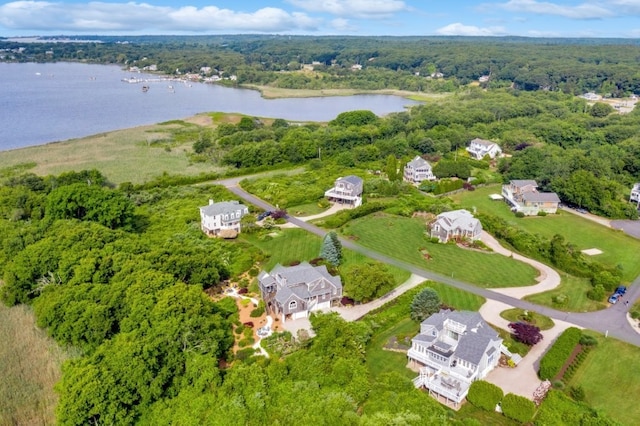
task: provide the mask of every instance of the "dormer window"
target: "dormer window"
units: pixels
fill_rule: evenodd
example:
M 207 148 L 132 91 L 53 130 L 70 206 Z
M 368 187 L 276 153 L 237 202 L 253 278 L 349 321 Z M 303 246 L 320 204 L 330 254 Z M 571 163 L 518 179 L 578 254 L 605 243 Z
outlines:
M 297 308 L 297 301 L 294 300 L 289 303 L 289 309 L 290 311 L 298 309 Z

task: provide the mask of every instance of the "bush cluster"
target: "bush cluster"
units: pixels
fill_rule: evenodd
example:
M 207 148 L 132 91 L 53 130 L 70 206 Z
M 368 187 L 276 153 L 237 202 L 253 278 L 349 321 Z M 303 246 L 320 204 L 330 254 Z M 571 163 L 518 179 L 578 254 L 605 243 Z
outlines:
M 531 420 L 535 412 L 535 404 L 527 398 L 510 393 L 502 399 L 501 407 L 504 415 L 509 418 L 517 421 L 521 423 L 525 423 Z
M 580 340 L 582 333 L 578 328 L 572 327 L 566 330 L 561 334 L 548 352 L 543 357 L 540 362 L 540 367 L 539 374 L 540 378 L 544 380 L 553 378 L 558 374 Z
M 475 406 L 484 410 L 494 412 L 496 405 L 503 399 L 503 392 L 501 388 L 489 382 L 480 380 L 472 382 L 467 397 L 468 401 Z

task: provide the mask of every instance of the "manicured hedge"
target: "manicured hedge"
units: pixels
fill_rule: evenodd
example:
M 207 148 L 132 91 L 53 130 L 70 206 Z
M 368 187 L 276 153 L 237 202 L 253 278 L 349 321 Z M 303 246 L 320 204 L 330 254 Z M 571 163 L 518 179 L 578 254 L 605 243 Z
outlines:
M 579 342 L 582 335 L 581 331 L 574 327 L 570 327 L 561 334 L 553 345 L 540 361 L 539 375 L 542 380 L 553 379 L 560 371 Z
M 484 410 L 494 412 L 496 406 L 501 400 L 503 397 L 503 393 L 502 389 L 495 385 L 485 381 L 479 380 L 481 381 L 476 381 L 471 384 L 467 397 L 468 401 L 475 406 Z
M 507 393 L 502 400 L 501 406 L 503 414 L 507 417 L 522 423 L 530 422 L 535 412 L 535 404 L 527 398 L 510 393 Z

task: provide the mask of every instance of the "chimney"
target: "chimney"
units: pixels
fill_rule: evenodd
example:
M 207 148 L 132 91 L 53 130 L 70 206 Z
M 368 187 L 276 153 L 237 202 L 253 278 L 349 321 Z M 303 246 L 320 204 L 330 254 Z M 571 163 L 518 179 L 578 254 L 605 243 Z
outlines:
M 214 200 L 213 199 L 209 199 L 209 205 L 213 205 L 214 204 Z

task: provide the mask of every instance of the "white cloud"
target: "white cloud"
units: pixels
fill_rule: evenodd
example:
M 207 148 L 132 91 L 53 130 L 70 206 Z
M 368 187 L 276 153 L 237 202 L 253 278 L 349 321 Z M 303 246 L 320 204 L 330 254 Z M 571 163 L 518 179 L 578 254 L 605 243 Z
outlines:
M 331 28 L 332 28 L 337 31 L 348 32 L 352 32 L 357 29 L 351 25 L 349 20 L 342 18 L 335 18 L 337 19 L 333 19 L 330 23 Z
M 483 28 L 475 26 L 470 26 L 459 23 L 453 23 L 436 30 L 436 34 L 442 35 L 477 36 L 494 36 L 505 35 L 506 33 L 505 29 L 501 26 L 493 27 L 487 27 Z
M 560 16 L 573 19 L 599 19 L 616 15 L 611 9 L 594 2 L 584 3 L 574 6 L 567 6 L 549 2 L 542 2 L 534 0 L 511 0 L 505 3 L 494 5 L 500 8 L 508 11 L 520 13 L 531 13 L 545 15 L 551 15 Z M 629 3 L 639 3 L 630 0 L 625 1 Z M 617 0 L 624 2 L 625 0 Z
M 278 8 L 266 7 L 251 13 L 240 12 L 210 6 L 199 8 L 191 6 L 175 7 L 154 6 L 144 3 L 115 3 L 93 2 L 82 4 L 39 1 L 17 1 L 0 5 L 0 26 L 14 30 L 82 32 L 172 33 L 185 32 L 201 33 L 227 31 L 262 32 L 316 31 L 321 21 L 299 12 L 290 13 Z
M 394 13 L 409 9 L 404 1 L 398 0 L 285 0 L 290 4 L 310 12 L 318 12 L 327 13 L 338 16 L 346 16 L 358 18 L 386 18 L 392 16 Z

